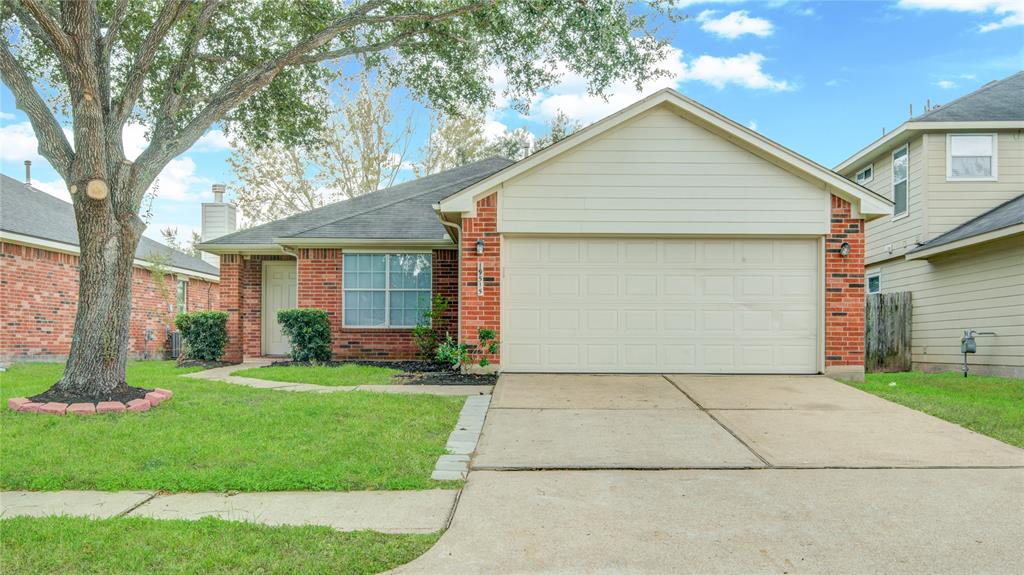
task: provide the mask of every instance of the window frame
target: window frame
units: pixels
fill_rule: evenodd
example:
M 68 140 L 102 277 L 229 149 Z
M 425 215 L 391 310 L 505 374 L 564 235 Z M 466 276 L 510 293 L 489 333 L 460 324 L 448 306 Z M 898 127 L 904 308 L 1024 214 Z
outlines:
M 866 270 L 865 277 L 865 281 L 864 286 L 866 295 L 880 294 L 882 287 L 882 274 L 881 269 Z M 875 277 L 878 277 L 878 291 L 870 291 L 870 280 Z
M 341 271 L 342 295 L 341 315 L 343 329 L 360 330 L 412 330 L 415 326 L 391 325 L 391 308 L 390 304 L 392 291 L 404 292 L 409 291 L 421 292 L 426 290 L 418 289 L 390 288 L 390 257 L 394 255 L 425 255 L 430 258 L 431 278 L 431 284 L 429 290 L 430 301 L 433 302 L 433 250 L 345 250 L 342 255 L 342 267 Z M 346 287 L 344 267 L 344 259 L 345 255 L 381 255 L 385 257 L 384 269 L 385 273 L 384 289 L 356 288 L 350 289 Z M 384 307 L 385 317 L 384 326 L 351 325 L 347 322 L 345 311 L 346 292 L 354 292 L 359 291 L 370 292 L 383 291 L 385 295 Z
M 175 308 L 176 314 L 187 313 L 188 311 L 188 288 L 189 281 L 187 278 L 177 277 L 175 287 L 176 288 L 175 295 L 176 295 Z M 181 300 L 178 302 L 179 289 L 182 285 L 184 287 L 180 291 Z
M 982 133 L 964 132 L 946 133 L 946 181 L 955 182 L 992 181 L 998 181 L 997 156 L 998 158 L 998 137 L 997 133 L 991 132 Z M 952 173 L 952 145 L 953 139 L 958 136 L 988 136 L 991 140 L 991 175 L 984 177 L 955 177 Z
M 872 163 L 865 166 L 854 174 L 854 180 L 856 184 L 863 185 L 872 182 L 874 174 L 873 163 Z M 871 170 L 871 176 L 867 178 L 862 181 L 859 178 L 861 173 L 867 170 Z
M 905 203 L 905 211 L 900 213 L 894 213 L 891 221 L 895 221 L 909 216 L 909 186 L 910 164 L 909 143 L 906 143 L 892 151 L 890 158 L 890 184 L 891 196 L 895 210 L 896 198 L 896 186 L 900 183 L 906 182 L 905 192 L 906 196 Z M 895 178 L 895 164 L 896 156 L 900 151 L 904 151 L 905 153 L 907 167 L 905 179 L 901 180 L 898 183 Z

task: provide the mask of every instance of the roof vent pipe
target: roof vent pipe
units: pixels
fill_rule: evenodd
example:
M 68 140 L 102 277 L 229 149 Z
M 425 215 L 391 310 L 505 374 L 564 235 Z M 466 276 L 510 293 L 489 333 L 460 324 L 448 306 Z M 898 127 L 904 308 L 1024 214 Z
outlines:
M 31 164 L 32 164 L 31 160 L 24 160 L 25 170 L 25 183 L 31 187 Z

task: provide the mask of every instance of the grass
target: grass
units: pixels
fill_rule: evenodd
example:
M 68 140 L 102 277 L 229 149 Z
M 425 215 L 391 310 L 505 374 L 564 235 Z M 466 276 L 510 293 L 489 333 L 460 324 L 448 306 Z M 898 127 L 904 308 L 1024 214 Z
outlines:
M 465 398 L 356 392 L 340 394 L 288 393 L 176 376 L 189 370 L 177 369 L 172 362 L 132 362 L 128 369 L 128 384 L 171 389 L 175 397 L 147 413 L 57 417 L 0 409 L 0 489 L 55 490 L 65 489 L 198 491 L 349 490 L 412 490 L 454 485 L 428 477 L 454 426 Z M 55 364 L 16 364 L 0 376 L 0 397 L 5 405 L 8 398 L 37 394 L 58 380 L 63 366 Z
M 373 366 L 353 364 L 345 364 L 336 367 L 322 366 L 272 366 L 247 369 L 234 372 L 230 375 L 275 381 L 312 384 L 330 386 L 386 385 L 391 383 L 392 376 L 401 372 L 395 369 Z
M 4 551 L 0 556 L 0 571 L 6 575 L 46 573 L 82 574 L 175 573 L 209 573 L 213 574 L 316 573 L 372 574 L 391 569 L 414 559 L 434 544 L 440 534 L 402 535 L 368 532 L 338 532 L 326 527 L 275 527 L 207 518 L 199 521 L 157 520 L 142 518 L 124 518 L 100 520 L 72 517 L 19 517 L 0 521 L 0 542 Z
M 998 377 L 972 376 L 965 379 L 960 373 L 936 373 L 907 372 L 867 374 L 865 383 L 847 382 L 848 384 L 891 401 L 919 410 L 1013 445 L 1024 448 L 1024 380 Z

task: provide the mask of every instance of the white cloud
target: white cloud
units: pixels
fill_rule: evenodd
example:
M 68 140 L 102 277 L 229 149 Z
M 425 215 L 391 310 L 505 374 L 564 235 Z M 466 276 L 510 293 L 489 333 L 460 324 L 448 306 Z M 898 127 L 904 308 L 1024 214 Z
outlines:
M 15 119 L 16 115 L 9 113 L 0 111 L 0 120 L 10 120 Z
M 146 137 L 146 127 L 140 124 L 131 123 L 124 126 L 122 132 L 122 137 L 124 152 L 127 159 L 133 161 L 148 147 L 148 140 Z
M 207 132 L 192 146 L 191 151 L 200 152 L 211 152 L 227 150 L 231 148 L 230 142 L 224 132 L 218 129 L 212 129 Z
M 201 201 L 205 192 L 213 182 L 212 180 L 196 175 L 196 164 L 189 156 L 183 156 L 171 160 L 163 170 L 149 191 L 155 194 L 157 198 L 164 200 L 196 202 Z
M 35 188 L 60 199 L 70 203 L 71 201 L 71 196 L 64 181 L 58 178 L 58 179 L 50 181 L 41 181 L 33 180 L 32 185 Z
M 37 140 L 30 124 L 28 121 L 0 126 L 0 158 L 6 161 L 18 162 L 29 160 L 34 163 L 46 161 L 37 153 Z
M 720 18 L 715 18 L 716 10 L 706 10 L 697 15 L 697 21 L 701 23 L 701 30 L 729 39 L 734 39 L 749 33 L 761 37 L 770 36 L 773 32 L 773 24 L 768 20 L 761 18 L 748 16 L 748 12 L 744 10 L 734 11 Z
M 979 25 L 979 31 L 983 33 L 1005 28 L 1024 25 L 1024 3 L 1020 0 L 899 0 L 899 7 L 907 9 L 936 10 L 944 10 L 957 12 L 990 13 L 998 20 Z
M 721 89 L 728 85 L 733 84 L 752 89 L 765 89 L 775 91 L 787 91 L 795 89 L 794 85 L 784 80 L 777 80 L 762 70 L 762 64 L 766 58 L 762 54 L 753 52 L 730 57 L 718 57 L 703 55 L 692 61 L 682 79 L 703 81 L 717 88 Z
M 758 124 L 756 120 L 752 120 L 747 123 L 747 127 L 751 130 L 756 131 L 758 130 Z
M 957 87 L 957 85 L 955 82 L 948 80 L 941 80 L 936 82 L 935 81 L 935 85 L 943 89 L 951 89 Z
M 844 79 L 831 79 L 825 82 L 825 86 L 830 87 L 836 87 L 840 85 L 845 83 L 847 81 Z

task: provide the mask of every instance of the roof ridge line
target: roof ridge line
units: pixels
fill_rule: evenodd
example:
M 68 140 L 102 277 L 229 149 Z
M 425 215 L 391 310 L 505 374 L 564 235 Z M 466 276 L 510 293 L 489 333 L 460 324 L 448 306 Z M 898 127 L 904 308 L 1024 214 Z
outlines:
M 388 203 L 373 208 L 350 214 L 332 221 L 310 227 L 283 237 L 288 238 L 292 238 L 302 234 L 346 220 L 359 216 L 374 212 L 421 196 L 436 191 L 436 187 L 401 199 L 397 199 Z M 453 184 L 456 185 L 466 180 L 470 180 L 474 176 L 469 176 L 455 181 Z M 489 157 L 474 163 L 479 163 L 493 158 Z M 444 172 L 439 172 L 430 175 L 436 175 Z M 500 156 L 493 156 L 494 159 Z

